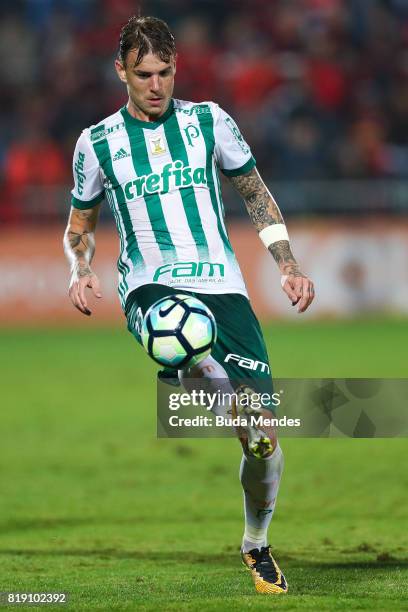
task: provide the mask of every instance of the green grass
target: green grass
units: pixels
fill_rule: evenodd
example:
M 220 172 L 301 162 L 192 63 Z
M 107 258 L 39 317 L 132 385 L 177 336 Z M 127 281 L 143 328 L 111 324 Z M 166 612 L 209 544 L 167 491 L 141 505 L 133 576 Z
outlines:
M 272 545 L 289 582 L 290 594 L 280 598 L 256 595 L 249 575 L 241 568 L 238 551 L 242 530 L 241 490 L 237 475 L 241 449 L 235 440 L 156 440 L 154 366 L 124 329 L 84 330 L 14 330 L 0 332 L 2 388 L 0 475 L 2 501 L 0 507 L 0 591 L 69 591 L 72 610 L 263 610 L 269 608 L 335 610 L 408 610 L 407 498 L 407 440 L 282 439 L 286 463 L 277 509 L 270 531 Z M 407 377 L 408 323 L 403 321 L 374 320 L 343 323 L 274 324 L 265 329 L 274 372 L 278 376 L 352 376 Z

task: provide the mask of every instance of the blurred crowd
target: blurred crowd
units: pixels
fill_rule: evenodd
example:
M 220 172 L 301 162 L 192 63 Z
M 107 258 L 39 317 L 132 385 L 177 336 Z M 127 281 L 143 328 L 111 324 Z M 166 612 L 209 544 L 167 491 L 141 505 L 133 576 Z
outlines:
M 191 100 L 215 100 L 233 115 L 252 148 L 262 173 L 269 180 L 297 181 L 328 179 L 407 178 L 408 172 L 408 2 L 404 0 L 160 0 L 17 0 L 0 2 L 0 138 L 1 222 L 19 221 L 30 210 L 33 216 L 37 208 L 52 214 L 56 197 L 68 201 L 73 147 L 81 131 L 123 105 L 127 97 L 112 68 L 120 27 L 133 14 L 155 15 L 166 20 L 175 34 L 178 56 L 175 97 Z

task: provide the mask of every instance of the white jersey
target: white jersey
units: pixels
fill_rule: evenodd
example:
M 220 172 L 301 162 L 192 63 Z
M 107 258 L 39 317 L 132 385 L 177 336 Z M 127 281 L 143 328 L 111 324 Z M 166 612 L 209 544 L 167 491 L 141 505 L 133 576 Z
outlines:
M 155 122 L 144 122 L 132 117 L 124 107 L 98 124 L 83 131 L 77 143 L 74 155 L 73 168 L 75 185 L 72 191 L 72 206 L 82 209 L 92 208 L 105 197 L 114 215 L 120 239 L 119 274 L 119 294 L 123 308 L 130 292 L 143 285 L 154 283 L 164 284 L 182 290 L 207 293 L 239 293 L 247 295 L 245 285 L 228 237 L 224 221 L 224 211 L 218 174 L 218 168 L 227 176 L 236 176 L 246 173 L 255 166 L 255 161 L 235 122 L 214 102 L 193 103 L 173 99 L 164 115 Z

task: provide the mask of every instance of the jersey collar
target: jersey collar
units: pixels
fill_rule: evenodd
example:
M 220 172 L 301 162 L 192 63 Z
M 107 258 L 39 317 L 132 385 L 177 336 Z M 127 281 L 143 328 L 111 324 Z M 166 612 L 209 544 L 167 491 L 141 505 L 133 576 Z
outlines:
M 121 108 L 120 111 L 124 118 L 126 124 L 131 125 L 137 126 L 141 127 L 145 129 L 154 129 L 160 125 L 167 120 L 169 116 L 173 113 L 174 109 L 174 102 L 172 98 L 171 98 L 167 109 L 161 117 L 157 121 L 153 122 L 149 122 L 140 120 L 132 116 L 128 111 L 126 105 Z

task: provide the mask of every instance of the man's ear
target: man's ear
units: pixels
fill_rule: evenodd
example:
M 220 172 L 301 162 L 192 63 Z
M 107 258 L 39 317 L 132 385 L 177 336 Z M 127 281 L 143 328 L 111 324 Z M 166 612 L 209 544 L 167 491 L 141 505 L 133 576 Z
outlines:
M 115 67 L 117 74 L 119 78 L 123 83 L 127 83 L 127 79 L 125 67 L 123 65 L 117 58 L 115 61 Z
M 174 74 L 176 74 L 176 65 L 178 56 L 177 53 L 176 53 L 174 57 L 173 62 Z

